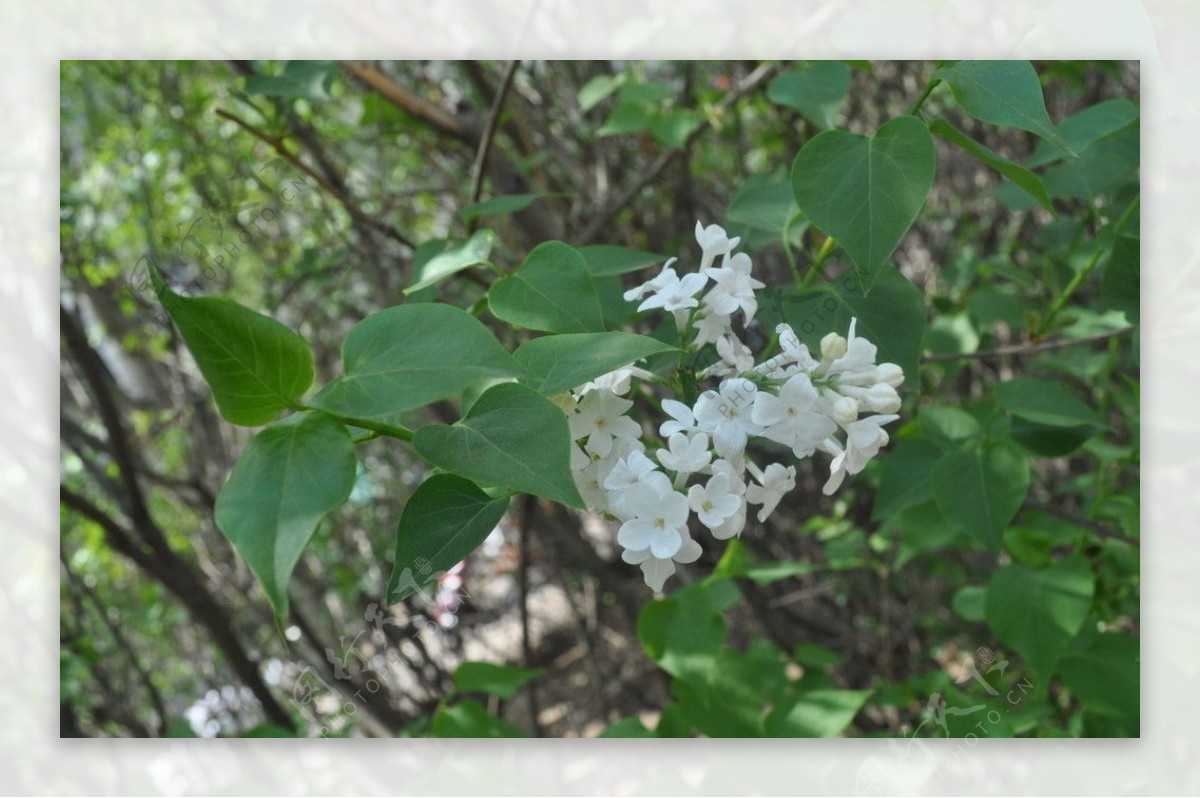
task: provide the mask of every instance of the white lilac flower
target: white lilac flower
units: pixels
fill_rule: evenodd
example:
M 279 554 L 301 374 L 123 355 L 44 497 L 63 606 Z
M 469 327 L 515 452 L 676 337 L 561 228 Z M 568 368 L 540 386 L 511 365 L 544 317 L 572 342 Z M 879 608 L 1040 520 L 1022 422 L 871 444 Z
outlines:
M 699 428 L 711 433 L 716 451 L 722 458 L 732 458 L 742 455 L 749 435 L 761 432 L 760 427 L 753 422 L 751 416 L 753 405 L 758 387 L 748 379 L 729 379 L 721 383 L 718 391 L 706 390 L 697 400 L 693 413 Z
M 894 388 L 898 388 L 904 381 L 905 377 L 903 371 L 899 365 L 892 363 L 883 363 L 876 367 L 875 381 L 888 384 Z
M 691 408 L 679 401 L 671 399 L 664 399 L 661 404 L 663 411 L 669 415 L 672 420 L 663 422 L 660 427 L 659 432 L 664 438 L 668 438 L 678 432 L 695 430 L 695 420 Z
M 600 376 L 576 388 L 573 392 L 578 398 L 594 390 L 602 389 L 609 390 L 618 395 L 624 396 L 630 390 L 632 377 L 648 381 L 652 376 L 650 372 L 632 365 L 627 365 Z
M 672 269 L 671 276 L 652 295 L 643 300 L 637 308 L 638 312 L 659 308 L 672 312 L 697 307 L 700 301 L 695 297 L 703 288 L 708 279 L 703 273 L 690 273 L 679 279 Z
M 604 456 L 582 452 L 587 461 L 581 468 L 573 469 L 572 476 L 576 486 L 587 507 L 600 512 L 610 511 L 608 494 L 603 487 L 603 481 L 615 462 L 624 454 L 620 449 L 614 449 Z M 573 466 L 580 462 L 577 456 L 572 454 Z
M 708 273 L 713 279 L 715 284 L 705 297 L 706 304 L 715 312 L 723 314 L 730 314 L 740 308 L 744 312 L 747 323 L 752 320 L 757 310 L 755 290 L 763 288 L 765 284 L 750 275 L 752 261 L 745 253 L 739 253 L 726 259 L 724 267 L 710 269 Z
M 738 502 L 738 509 L 732 514 L 720 525 L 711 529 L 714 538 L 721 540 L 727 540 L 731 538 L 740 536 L 746 525 L 748 506 L 743 496 L 737 496 Z
M 847 343 L 846 339 L 836 332 L 830 332 L 821 339 L 821 356 L 823 361 L 830 363 L 837 359 L 842 357 L 847 351 Z
M 671 258 L 664 265 L 659 274 L 650 280 L 634 288 L 627 290 L 622 297 L 628 302 L 640 300 L 648 294 L 658 291 L 673 281 L 678 281 L 678 276 L 672 265 L 678 258 Z
M 728 479 L 731 492 L 740 496 L 745 494 L 746 487 L 742 479 L 746 462 L 745 458 L 739 457 L 731 460 L 722 458 L 713 461 L 710 470 L 713 475 L 724 474 Z
M 648 550 L 656 558 L 670 558 L 679 552 L 687 535 L 687 523 L 689 515 L 688 501 L 685 495 L 672 489 L 662 490 L 660 484 L 641 483 L 621 491 L 623 506 L 633 517 L 622 524 L 618 531 L 617 541 L 622 547 L 635 551 Z
M 839 394 L 826 388 L 826 396 L 829 402 L 831 416 L 838 423 L 844 425 L 851 424 L 857 420 L 859 411 L 859 404 L 857 400 L 849 396 Z
M 716 342 L 723 337 L 731 333 L 731 318 L 729 314 L 717 313 L 707 306 L 707 299 L 702 307 L 702 314 L 694 323 L 697 335 L 693 342 L 697 347 Z
M 899 396 L 894 387 L 884 382 L 879 382 L 867 389 L 861 399 L 871 410 L 877 413 L 889 414 L 894 413 L 900 409 L 901 401 Z
M 812 372 L 819 364 L 811 355 L 806 345 L 802 343 L 792 327 L 786 323 L 780 323 L 775 329 L 783 357 L 791 363 L 795 363 L 802 371 Z
M 632 486 L 644 480 L 646 476 L 657 468 L 653 461 L 648 458 L 641 449 L 634 449 L 615 463 L 602 483 L 605 489 L 611 491 L 621 490 Z
M 822 489 L 825 495 L 830 495 L 840 487 L 846 475 L 859 473 L 889 439 L 888 433 L 881 426 L 899 418 L 894 414 L 870 416 L 846 425 L 847 440 L 844 447 L 832 438 L 826 440 L 821 447 L 835 456 L 831 464 L 831 476 Z
M 659 463 L 665 468 L 681 475 L 686 475 L 698 472 L 707 467 L 711 461 L 712 455 L 709 449 L 709 437 L 706 433 L 697 431 L 692 433 L 676 432 L 668 440 L 668 449 L 658 449 L 656 453 Z
M 641 435 L 641 427 L 632 419 L 622 414 L 632 406 L 631 400 L 624 399 L 607 389 L 589 391 L 579 402 L 576 413 L 568 419 L 573 440 L 587 439 L 585 450 L 603 457 L 612 450 L 614 439 L 635 440 Z
M 844 353 L 832 360 L 826 372 L 827 376 L 836 377 L 840 383 L 864 384 L 874 382 L 876 373 L 875 359 L 877 354 L 877 347 L 864 338 L 856 336 L 856 328 L 857 318 L 852 318 Z
M 709 367 L 703 372 L 703 376 L 728 376 L 741 374 L 752 369 L 754 365 L 754 359 L 752 351 L 743 343 L 731 333 L 716 340 L 716 350 L 720 358 L 718 362 Z
M 760 471 L 752 464 L 747 464 L 758 483 L 747 486 L 746 498 L 748 502 L 762 505 L 757 515 L 759 522 L 764 522 L 774 510 L 784 495 L 795 487 L 796 470 L 794 466 L 785 467 L 777 463 L 769 464 L 765 471 Z
M 727 256 L 740 242 L 740 237 L 729 238 L 725 230 L 716 224 L 705 227 L 698 220 L 695 229 L 695 236 L 698 244 L 702 250 L 702 258 L 700 270 L 703 274 L 708 270 L 717 257 Z
M 687 493 L 689 506 L 703 524 L 711 529 L 717 529 L 740 509 L 743 503 L 741 497 L 732 491 L 729 477 L 724 474 L 716 474 L 710 478 L 704 486 L 692 485 Z
M 656 592 L 660 592 L 667 579 L 676 572 L 676 563 L 688 564 L 697 561 L 702 553 L 701 546 L 684 531 L 682 544 L 676 553 L 668 558 L 655 557 L 650 549 L 638 550 L 626 550 L 622 552 L 622 558 L 626 563 L 640 565 L 646 585 Z
M 752 420 L 763 428 L 763 436 L 791 448 L 797 458 L 809 457 L 821 442 L 836 431 L 836 423 L 821 411 L 820 397 L 807 374 L 800 373 L 791 377 L 780 388 L 777 396 L 764 391 L 757 392 L 751 414 Z

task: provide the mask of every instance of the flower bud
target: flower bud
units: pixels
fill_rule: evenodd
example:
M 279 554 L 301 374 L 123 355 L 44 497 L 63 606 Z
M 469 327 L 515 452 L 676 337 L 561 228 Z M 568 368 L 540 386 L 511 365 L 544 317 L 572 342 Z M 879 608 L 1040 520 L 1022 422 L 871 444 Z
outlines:
M 865 392 L 864 401 L 874 412 L 888 414 L 897 412 L 901 405 L 901 401 L 894 387 L 886 383 L 882 382 L 874 385 Z
M 823 360 L 830 361 L 835 360 L 845 355 L 847 351 L 847 340 L 835 332 L 831 332 L 821 339 L 821 355 Z
M 894 388 L 899 387 L 904 381 L 904 375 L 903 371 L 899 365 L 892 363 L 881 363 L 876 368 L 876 378 L 879 382 L 887 384 Z
M 833 403 L 832 408 L 832 413 L 834 420 L 842 424 L 848 424 L 856 421 L 858 417 L 859 407 L 858 401 L 848 396 L 842 396 Z

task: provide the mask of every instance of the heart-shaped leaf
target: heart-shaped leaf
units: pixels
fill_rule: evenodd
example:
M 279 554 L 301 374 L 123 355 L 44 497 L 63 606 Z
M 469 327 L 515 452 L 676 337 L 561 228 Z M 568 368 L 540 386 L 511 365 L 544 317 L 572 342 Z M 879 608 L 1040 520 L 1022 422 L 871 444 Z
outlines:
M 1002 567 L 993 574 L 988 586 L 985 611 L 987 622 L 999 639 L 1022 655 L 1039 678 L 1047 680 L 1070 640 L 1080 631 L 1089 611 L 1095 586 L 1095 580 L 1088 562 L 1083 556 L 1076 554 L 1051 567 L 1040 570 L 1017 564 Z
M 772 102 L 796 109 L 806 118 L 822 129 L 829 129 L 835 126 L 836 116 L 844 102 L 850 86 L 851 77 L 849 68 L 843 61 L 813 61 L 799 69 L 779 75 L 768 85 L 767 96 Z
M 982 452 L 974 450 L 953 452 L 947 455 L 932 468 L 931 480 L 937 505 L 947 517 L 963 526 L 967 532 L 984 544 L 993 553 L 999 553 L 1002 533 L 1022 505 L 1028 492 L 1030 481 L 1028 458 L 1014 442 L 1004 440 Z
M 347 499 L 355 482 L 356 464 L 353 442 L 345 427 L 322 413 L 310 413 L 295 422 L 267 428 L 254 437 L 239 458 L 215 505 L 215 523 L 257 575 L 279 619 L 286 617 L 288 609 L 288 584 L 292 571 L 321 519 Z
M 558 407 L 532 389 L 516 383 L 504 383 L 490 388 L 475 401 L 465 417 L 452 426 L 434 424 L 419 428 L 413 440 L 419 454 L 432 464 L 486 486 L 503 488 L 529 493 L 578 508 L 585 506 L 573 482 L 569 465 L 571 440 L 566 417 Z
M 488 294 L 488 306 L 497 318 L 523 328 L 548 332 L 569 333 L 599 331 L 604 329 L 601 306 L 593 279 L 582 253 L 562 242 L 550 241 L 535 248 L 516 272 L 493 285 Z
M 840 243 L 857 267 L 864 286 L 870 286 L 918 214 L 931 187 L 935 169 L 935 154 L 929 130 L 916 117 L 900 116 L 884 124 L 871 139 L 837 130 L 824 132 L 810 140 L 796 157 L 791 174 L 792 187 L 798 207 L 814 225 Z
M 387 592 L 390 602 L 399 601 L 450 569 L 483 542 L 501 520 L 509 504 L 509 497 L 494 498 L 487 495 L 471 482 L 453 474 L 435 474 L 420 485 L 406 503 L 398 525 L 394 565 Z
M 155 268 L 150 267 L 150 277 L 157 296 L 182 336 L 212 392 L 221 415 L 231 423 L 247 426 L 258 426 L 272 421 L 286 408 L 294 406 L 311 385 L 314 377 L 314 362 L 310 349 L 301 337 L 277 321 L 224 298 L 207 296 L 185 297 L 171 291 Z

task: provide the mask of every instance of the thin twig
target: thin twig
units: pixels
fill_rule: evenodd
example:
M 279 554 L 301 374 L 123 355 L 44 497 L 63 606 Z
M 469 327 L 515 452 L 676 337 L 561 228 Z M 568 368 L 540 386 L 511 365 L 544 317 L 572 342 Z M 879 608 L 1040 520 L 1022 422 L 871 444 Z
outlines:
M 982 350 L 970 353 L 927 354 L 922 357 L 922 362 L 951 362 L 960 360 L 981 359 L 1011 355 L 1021 355 L 1032 354 L 1080 345 L 1095 343 L 1124 335 L 1138 329 L 1134 324 L 1117 330 L 1100 333 L 1084 337 L 1006 346 L 988 350 Z
M 416 249 L 415 244 L 392 226 L 368 215 L 350 196 L 335 185 L 324 175 L 315 170 L 288 147 L 285 141 L 242 119 L 237 115 L 223 109 L 216 109 L 217 115 L 235 123 L 244 130 L 270 146 L 289 163 L 313 179 L 327 192 L 342 205 L 353 218 L 364 223 L 410 249 Z
M 691 145 L 693 141 L 712 127 L 710 117 L 706 116 L 688 136 L 681 147 L 663 152 L 643 174 L 639 180 L 615 201 L 599 212 L 593 221 L 578 238 L 577 244 L 589 244 L 617 215 L 635 200 L 650 183 L 657 179 L 670 162 L 683 153 Z M 755 89 L 768 79 L 775 70 L 775 66 L 770 64 L 762 64 L 755 69 L 717 103 L 714 110 L 721 111 L 731 106 L 744 96 Z
M 494 98 L 478 149 L 473 168 L 473 173 L 469 203 L 474 204 L 479 202 L 488 160 L 497 129 L 500 114 L 520 63 L 520 59 L 514 59 L 509 62 Z
M 461 140 L 470 141 L 474 138 L 474 133 L 469 127 L 457 118 L 403 88 L 374 66 L 363 64 L 346 64 L 342 67 L 352 75 L 398 107 L 430 124 L 441 131 Z
M 1045 504 L 1030 503 L 1025 505 L 1027 509 L 1040 511 L 1085 528 L 1103 538 L 1120 541 L 1136 547 L 1140 547 L 1140 541 L 1121 532 L 1099 523 L 1086 518 L 1080 517 L 1051 505 Z

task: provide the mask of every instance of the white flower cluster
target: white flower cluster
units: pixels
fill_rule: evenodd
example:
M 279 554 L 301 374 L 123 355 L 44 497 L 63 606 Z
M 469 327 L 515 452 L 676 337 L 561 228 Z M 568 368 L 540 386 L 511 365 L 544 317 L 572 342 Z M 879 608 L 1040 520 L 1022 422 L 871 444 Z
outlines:
M 855 334 L 856 320 L 852 320 L 846 339 L 833 331 L 821 341 L 820 359 L 815 359 L 787 323 L 776 328 L 779 351 L 759 363 L 733 330 L 732 316 L 740 310 L 747 325 L 758 311 L 755 291 L 765 285 L 752 277 L 750 256 L 733 252 L 739 241 L 717 225 L 696 226 L 696 238 L 704 254 L 698 272 L 679 276 L 669 260 L 658 276 L 625 294 L 626 301 L 640 301 L 639 311 L 660 308 L 673 313 L 688 351 L 713 343 L 719 360 L 697 376 L 720 379 L 716 388 L 702 392 L 692 406 L 670 398 L 661 402 L 668 419 L 658 429 L 666 445 L 649 454 L 642 440 L 642 426 L 627 414 L 634 402 L 626 398 L 633 377 L 649 380 L 652 374 L 628 365 L 574 390 L 569 403 L 574 479 L 588 506 L 621 521 L 617 537 L 626 562 L 640 565 L 647 585 L 658 592 L 680 563 L 694 562 L 702 552 L 688 529 L 691 514 L 719 540 L 741 535 L 750 505 L 757 505 L 757 519 L 764 522 L 795 484 L 796 466 L 774 462 L 761 469 L 745 455 L 748 440 L 757 437 L 788 447 L 798 460 L 823 450 L 834 458 L 824 494 L 832 494 L 849 474 L 858 473 L 889 439 L 883 425 L 897 419 L 903 373 L 895 363 L 875 364 L 876 346 Z

